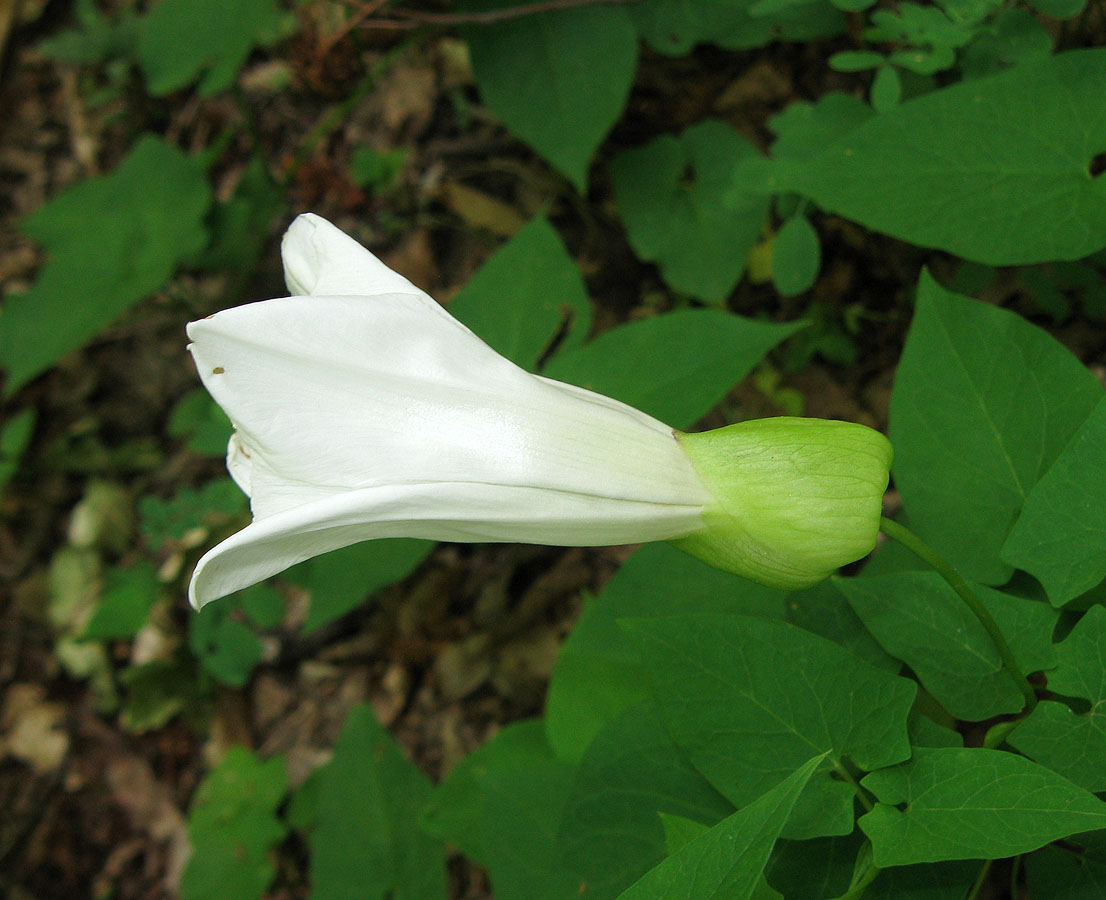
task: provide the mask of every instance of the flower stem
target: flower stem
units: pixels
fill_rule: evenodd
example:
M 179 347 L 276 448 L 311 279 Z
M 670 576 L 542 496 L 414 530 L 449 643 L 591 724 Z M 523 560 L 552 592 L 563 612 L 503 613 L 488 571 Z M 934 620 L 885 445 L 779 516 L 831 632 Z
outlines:
M 1025 712 L 1031 711 L 1037 704 L 1036 691 L 1021 671 L 1007 642 L 994 619 L 978 598 L 966 580 L 954 569 L 952 565 L 910 530 L 888 518 L 882 516 L 879 527 L 884 534 L 901 544 L 934 569 L 960 597 L 987 632 L 1000 656 L 1003 665 L 1015 680 L 1025 699 Z

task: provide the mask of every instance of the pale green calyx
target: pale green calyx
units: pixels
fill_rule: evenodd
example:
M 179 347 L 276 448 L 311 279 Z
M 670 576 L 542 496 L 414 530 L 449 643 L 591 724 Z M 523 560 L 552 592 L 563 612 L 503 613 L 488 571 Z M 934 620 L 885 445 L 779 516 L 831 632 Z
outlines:
M 782 417 L 753 420 L 699 434 L 678 434 L 678 440 L 714 499 L 704 511 L 705 528 L 671 543 L 714 566 L 767 585 L 790 590 L 812 586 L 846 564 L 862 558 L 875 547 L 892 455 L 891 443 L 880 433 L 857 423 L 806 418 Z

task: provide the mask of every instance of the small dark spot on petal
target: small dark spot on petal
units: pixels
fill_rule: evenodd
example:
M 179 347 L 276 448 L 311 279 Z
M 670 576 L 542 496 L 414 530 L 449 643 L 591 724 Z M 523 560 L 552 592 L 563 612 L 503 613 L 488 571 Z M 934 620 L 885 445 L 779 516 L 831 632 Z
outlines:
M 212 373 L 216 375 L 220 375 L 225 373 L 224 367 L 218 366 L 212 369 Z

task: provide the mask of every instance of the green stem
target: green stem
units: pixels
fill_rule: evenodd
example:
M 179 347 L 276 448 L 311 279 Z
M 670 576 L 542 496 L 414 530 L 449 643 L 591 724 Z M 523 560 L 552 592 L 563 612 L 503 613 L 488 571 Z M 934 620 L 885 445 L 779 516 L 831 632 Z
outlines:
M 1014 678 L 1025 698 L 1025 712 L 1031 711 L 1037 704 L 1036 691 L 1021 671 L 1007 642 L 994 619 L 978 598 L 966 580 L 941 556 L 912 532 L 900 524 L 882 516 L 879 526 L 884 534 L 901 544 L 934 569 L 954 590 L 988 633 L 999 655 L 1003 665 Z
M 859 900 L 882 870 L 871 861 L 870 842 L 866 841 L 861 851 L 861 855 L 866 855 L 866 861 L 864 869 L 858 873 L 854 872 L 853 880 L 848 890 L 833 900 Z M 860 857 L 858 854 L 858 862 Z
M 1019 855 L 1014 857 L 1011 868 L 1010 881 L 1010 897 L 1015 899 L 1018 895 L 1018 882 L 1022 856 Z
M 984 861 L 975 882 L 965 896 L 964 900 L 976 900 L 985 882 L 993 861 L 988 859 Z
M 853 788 L 857 798 L 867 812 L 872 812 L 874 807 L 868 795 L 844 765 L 840 762 L 834 761 L 833 766 L 838 775 Z

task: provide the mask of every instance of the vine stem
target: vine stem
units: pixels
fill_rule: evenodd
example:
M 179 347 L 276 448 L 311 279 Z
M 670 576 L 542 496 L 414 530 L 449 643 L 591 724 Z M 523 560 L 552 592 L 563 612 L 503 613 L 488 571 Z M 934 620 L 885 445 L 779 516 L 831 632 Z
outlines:
M 888 518 L 881 517 L 880 530 L 890 538 L 901 544 L 939 573 L 964 602 L 989 635 L 999 655 L 1003 665 L 1014 678 L 1025 698 L 1025 712 L 1029 712 L 1038 704 L 1035 690 L 1021 671 L 1007 642 L 994 619 L 967 582 L 952 565 L 910 530 Z
M 981 868 L 975 881 L 963 900 L 977 900 L 980 892 L 985 882 L 993 861 L 989 859 L 983 861 Z

